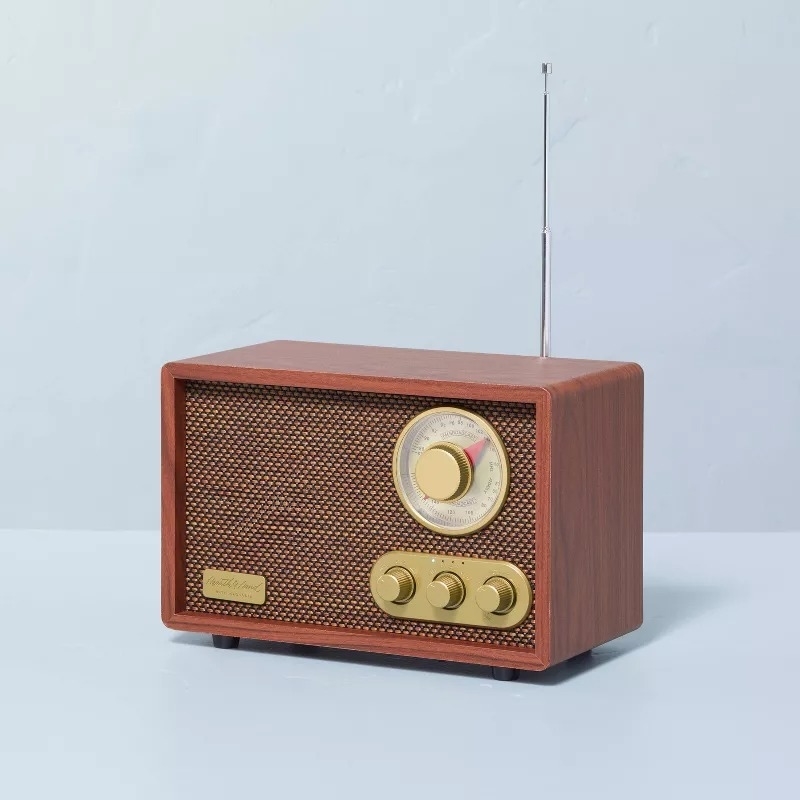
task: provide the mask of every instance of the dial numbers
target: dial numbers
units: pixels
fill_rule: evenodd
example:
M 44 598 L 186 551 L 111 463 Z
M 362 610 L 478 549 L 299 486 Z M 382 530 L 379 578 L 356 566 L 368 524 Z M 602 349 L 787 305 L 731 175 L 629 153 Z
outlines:
M 427 528 L 446 535 L 459 536 L 473 533 L 489 524 L 501 510 L 508 491 L 509 475 L 508 457 L 502 442 L 494 428 L 482 417 L 457 408 L 443 407 L 424 412 L 413 419 L 400 434 L 395 448 L 393 468 L 395 484 L 401 500 L 411 515 Z M 416 468 L 421 456 L 432 448 L 441 449 L 460 450 L 469 465 L 469 488 L 456 499 L 448 501 L 434 499 L 426 494 L 425 487 L 432 485 L 430 476 L 422 471 L 418 482 Z M 423 459 L 427 464 L 436 463 L 428 454 Z M 457 459 L 453 459 L 453 469 L 458 469 Z

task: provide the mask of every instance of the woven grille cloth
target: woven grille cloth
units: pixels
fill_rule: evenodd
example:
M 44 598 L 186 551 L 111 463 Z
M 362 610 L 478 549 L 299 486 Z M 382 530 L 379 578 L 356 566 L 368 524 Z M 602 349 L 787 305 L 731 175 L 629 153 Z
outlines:
M 186 383 L 186 610 L 202 612 L 527 647 L 534 647 L 535 613 L 515 630 L 504 631 L 401 620 L 388 616 L 375 605 L 369 589 L 369 572 L 376 558 L 393 549 L 508 560 L 517 565 L 535 585 L 535 406 L 527 404 L 455 400 L 395 395 L 191 381 Z M 510 490 L 504 509 L 488 528 L 470 536 L 454 539 L 427 530 L 408 515 L 395 492 L 391 468 L 394 443 L 405 424 L 418 412 L 444 404 L 460 407 L 485 417 L 498 431 L 508 450 L 511 466 Z M 205 567 L 265 576 L 267 588 L 266 604 L 259 606 L 205 598 L 202 594 L 202 571 Z

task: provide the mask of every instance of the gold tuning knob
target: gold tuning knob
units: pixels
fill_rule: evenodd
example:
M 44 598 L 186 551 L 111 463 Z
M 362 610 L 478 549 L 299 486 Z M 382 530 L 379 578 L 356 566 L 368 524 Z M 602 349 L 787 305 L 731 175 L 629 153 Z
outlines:
M 418 487 L 429 497 L 438 501 L 452 501 L 458 499 L 467 493 L 472 482 L 473 472 L 471 463 L 463 449 L 449 442 L 439 442 L 426 449 L 418 458 L 415 469 L 415 476 Z
M 500 615 L 507 613 L 513 607 L 516 598 L 513 584 L 508 580 L 498 576 L 487 579 L 483 585 L 479 587 L 475 595 L 477 605 L 485 612 Z
M 464 601 L 465 589 L 463 582 L 454 572 L 443 572 L 436 576 L 428 586 L 426 592 L 427 599 L 432 606 L 442 609 L 455 609 Z
M 384 600 L 397 604 L 404 604 L 411 599 L 415 591 L 415 582 L 412 573 L 403 567 L 392 567 L 376 581 L 375 586 L 378 595 Z

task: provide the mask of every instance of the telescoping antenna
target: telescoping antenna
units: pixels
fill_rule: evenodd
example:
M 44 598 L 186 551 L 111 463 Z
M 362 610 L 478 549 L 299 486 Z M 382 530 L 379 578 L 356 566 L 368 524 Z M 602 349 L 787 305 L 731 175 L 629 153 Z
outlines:
M 549 225 L 549 174 L 548 167 L 549 145 L 549 108 L 548 75 L 552 74 L 552 63 L 542 63 L 542 72 L 544 76 L 543 115 L 543 217 L 542 240 L 542 282 L 540 355 L 544 357 L 550 357 L 551 311 L 551 237 Z

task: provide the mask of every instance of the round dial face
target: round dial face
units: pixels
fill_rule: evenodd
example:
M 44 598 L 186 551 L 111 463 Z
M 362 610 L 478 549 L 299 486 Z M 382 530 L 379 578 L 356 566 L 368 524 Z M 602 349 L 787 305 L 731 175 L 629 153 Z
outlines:
M 482 417 L 458 408 L 440 407 L 418 414 L 402 431 L 395 446 L 393 466 L 394 481 L 400 498 L 408 512 L 425 527 L 445 535 L 460 536 L 473 533 L 488 525 L 501 510 L 508 492 L 509 478 L 508 456 L 501 439 L 492 426 Z

